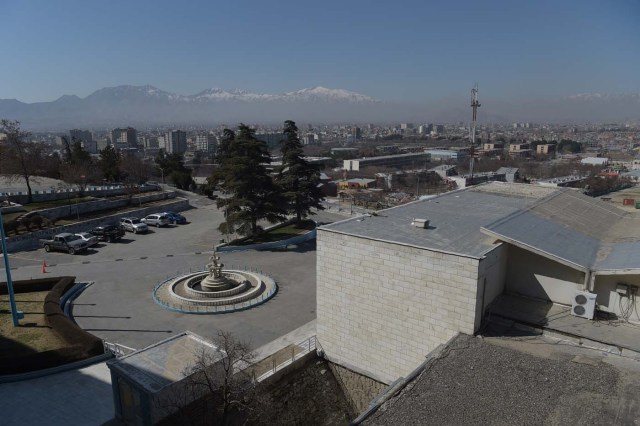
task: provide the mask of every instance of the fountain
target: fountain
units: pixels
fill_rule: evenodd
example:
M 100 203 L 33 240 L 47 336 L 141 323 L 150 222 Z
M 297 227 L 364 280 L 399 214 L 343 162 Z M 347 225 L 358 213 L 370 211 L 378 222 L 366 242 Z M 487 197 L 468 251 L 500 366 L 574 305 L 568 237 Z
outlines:
M 220 262 L 220 258 L 215 248 L 205 270 L 193 273 L 183 274 L 160 283 L 154 288 L 154 299 L 159 305 L 172 310 L 187 313 L 220 313 L 247 309 L 265 301 L 274 295 L 277 290 L 277 285 L 273 279 L 261 273 L 243 270 L 224 270 L 224 264 Z

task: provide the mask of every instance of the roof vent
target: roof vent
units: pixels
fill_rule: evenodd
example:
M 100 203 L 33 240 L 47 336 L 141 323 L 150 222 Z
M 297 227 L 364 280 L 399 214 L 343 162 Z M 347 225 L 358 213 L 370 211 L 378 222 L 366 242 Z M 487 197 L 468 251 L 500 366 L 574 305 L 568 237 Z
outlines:
M 412 220 L 411 225 L 420 228 L 427 229 L 429 226 L 430 221 L 426 219 L 423 219 L 415 218 L 413 219 Z

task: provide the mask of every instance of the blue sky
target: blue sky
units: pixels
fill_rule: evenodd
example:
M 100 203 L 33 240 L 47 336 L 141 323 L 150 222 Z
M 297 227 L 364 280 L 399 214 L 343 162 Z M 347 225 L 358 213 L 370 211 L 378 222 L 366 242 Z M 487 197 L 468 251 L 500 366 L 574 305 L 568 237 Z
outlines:
M 392 1 L 329 0 L 317 1 L 163 1 L 130 1 L 0 0 L 2 55 L 0 63 L 0 98 L 15 98 L 28 102 L 52 100 L 64 94 L 85 96 L 102 87 L 124 84 L 150 84 L 171 92 L 192 94 L 209 87 L 238 88 L 267 93 L 279 93 L 319 85 L 356 91 L 385 100 L 419 102 L 466 94 L 477 80 L 484 95 L 510 99 L 522 97 L 546 98 L 586 92 L 615 93 L 640 92 L 640 0 Z

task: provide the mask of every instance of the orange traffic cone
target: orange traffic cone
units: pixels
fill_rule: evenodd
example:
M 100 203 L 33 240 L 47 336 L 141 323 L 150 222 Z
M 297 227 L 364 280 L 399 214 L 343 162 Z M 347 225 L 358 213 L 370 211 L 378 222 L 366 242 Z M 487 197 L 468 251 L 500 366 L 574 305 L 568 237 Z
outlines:
M 42 273 L 45 274 L 47 273 L 46 268 L 47 267 L 46 260 L 43 261 L 42 269 Z

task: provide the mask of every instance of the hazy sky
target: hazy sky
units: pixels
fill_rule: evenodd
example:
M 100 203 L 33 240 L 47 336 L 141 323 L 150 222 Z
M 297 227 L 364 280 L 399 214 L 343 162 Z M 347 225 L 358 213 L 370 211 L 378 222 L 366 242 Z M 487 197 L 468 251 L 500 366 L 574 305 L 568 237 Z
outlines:
M 0 39 L 3 43 L 0 64 L 0 98 L 15 98 L 28 102 L 52 100 L 64 94 L 87 95 L 103 86 L 151 84 L 173 93 L 192 94 L 209 87 L 240 88 L 266 93 L 279 93 L 319 85 L 356 91 L 385 100 L 422 101 L 466 94 L 477 80 L 483 95 L 513 99 L 517 97 L 554 97 L 586 92 L 616 93 L 640 91 L 640 0 L 509 0 L 433 1 L 317 0 L 147 1 L 0 0 Z

